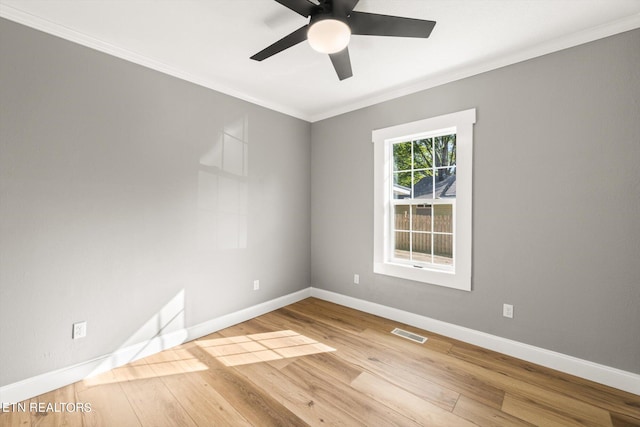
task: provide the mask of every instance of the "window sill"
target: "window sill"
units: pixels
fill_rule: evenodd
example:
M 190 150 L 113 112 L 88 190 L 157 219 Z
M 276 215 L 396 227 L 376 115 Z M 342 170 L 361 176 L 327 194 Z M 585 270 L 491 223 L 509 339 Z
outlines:
M 467 291 L 471 291 L 471 277 L 465 277 L 452 271 L 430 269 L 425 267 L 420 268 L 409 265 L 390 263 L 380 263 L 378 262 L 374 264 L 374 273 L 415 281 L 424 283 Z

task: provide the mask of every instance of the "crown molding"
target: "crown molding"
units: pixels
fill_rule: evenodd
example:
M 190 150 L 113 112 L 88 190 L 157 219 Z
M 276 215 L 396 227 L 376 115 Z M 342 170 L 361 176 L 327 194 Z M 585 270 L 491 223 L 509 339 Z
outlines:
M 172 66 L 137 53 L 114 45 L 59 24 L 25 12 L 7 5 L 0 3 L 0 17 L 75 43 L 142 66 L 180 79 L 251 103 L 272 110 L 310 122 L 310 116 L 298 110 L 262 99 L 251 96 L 243 92 L 199 76 L 184 71 Z
M 377 93 L 354 102 L 313 114 L 263 99 L 257 98 L 241 91 L 200 76 L 192 74 L 129 50 L 119 47 L 53 22 L 0 3 L 0 17 L 19 23 L 44 32 L 116 57 L 219 92 L 311 123 L 326 119 L 455 81 L 562 50 L 635 29 L 640 28 L 640 13 L 629 16 L 552 40 L 526 49 L 510 53 L 506 55 L 459 67 L 422 80 Z
M 401 97 L 500 68 L 511 65 L 548 54 L 635 29 L 640 28 L 640 13 L 558 38 L 526 49 L 513 52 L 509 54 L 453 69 L 411 84 L 398 87 L 352 103 L 317 114 L 311 115 L 310 119 L 312 123 Z

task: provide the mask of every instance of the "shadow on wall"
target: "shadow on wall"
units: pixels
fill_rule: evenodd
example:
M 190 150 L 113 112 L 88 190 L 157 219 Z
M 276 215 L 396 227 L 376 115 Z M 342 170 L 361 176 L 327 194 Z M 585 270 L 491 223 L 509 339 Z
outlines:
M 105 372 L 150 354 L 155 353 L 185 342 L 188 338 L 188 333 L 185 327 L 185 289 L 181 290 L 121 345 L 119 349 L 115 350 L 110 357 L 102 362 L 90 373 L 89 377 Z
M 200 158 L 198 185 L 198 242 L 200 250 L 247 248 L 248 174 L 248 135 L 249 121 L 247 115 L 226 122 L 223 130 L 207 151 Z

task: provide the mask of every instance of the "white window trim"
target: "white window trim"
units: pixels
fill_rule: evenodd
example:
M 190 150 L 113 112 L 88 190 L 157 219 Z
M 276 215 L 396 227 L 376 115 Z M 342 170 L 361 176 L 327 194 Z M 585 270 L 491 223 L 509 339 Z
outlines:
M 467 110 L 372 131 L 372 140 L 374 144 L 374 273 L 392 276 L 467 291 L 471 291 L 472 251 L 472 170 L 473 146 L 473 125 L 476 121 L 476 109 Z M 455 271 L 433 269 L 426 267 L 420 268 L 409 265 L 391 262 L 391 248 L 385 243 L 390 241 L 389 237 L 391 202 L 389 189 L 391 184 L 390 145 L 400 140 L 408 140 L 447 128 L 455 128 L 456 136 L 456 212 L 454 224 Z

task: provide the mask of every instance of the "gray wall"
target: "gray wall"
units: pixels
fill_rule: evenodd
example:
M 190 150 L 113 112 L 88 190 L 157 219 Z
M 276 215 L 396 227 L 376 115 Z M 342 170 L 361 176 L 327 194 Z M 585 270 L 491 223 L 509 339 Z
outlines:
M 371 301 L 640 374 L 640 68 L 640 29 L 619 35 L 493 71 L 319 122 L 312 125 L 312 284 L 316 287 Z M 464 292 L 372 274 L 373 240 L 373 152 L 371 130 L 475 107 L 478 117 L 474 130 L 474 173 L 473 292 Z M 501 317 L 502 303 L 514 304 L 514 320 Z M 353 285 L 353 273 L 360 273 L 360 285 Z
M 107 354 L 136 339 L 145 339 L 169 322 L 167 330 L 192 325 L 310 286 L 310 124 L 218 93 L 0 19 L 0 343 L 0 386 Z M 181 306 L 180 323 L 154 316 L 170 301 Z M 72 342 L 71 323 L 88 320 L 88 337 Z M 261 291 L 252 291 L 253 279 L 261 280 Z
M 0 386 L 107 354 L 168 324 L 157 316 L 170 301 L 181 306 L 181 325 L 170 321 L 166 329 L 188 326 L 304 288 L 309 285 L 372 301 L 627 370 L 640 374 L 640 223 L 640 103 L 640 30 L 626 33 L 319 122 L 309 124 L 0 19 L 0 342 Z M 475 130 L 473 292 L 467 293 L 372 274 L 372 129 L 474 107 L 479 111 Z M 88 320 L 88 338 L 71 341 L 72 322 Z M 515 304 L 514 320 L 500 317 L 503 302 Z M 252 280 L 261 279 L 261 291 L 252 291 Z M 352 285 L 353 273 L 360 274 L 361 285 Z

